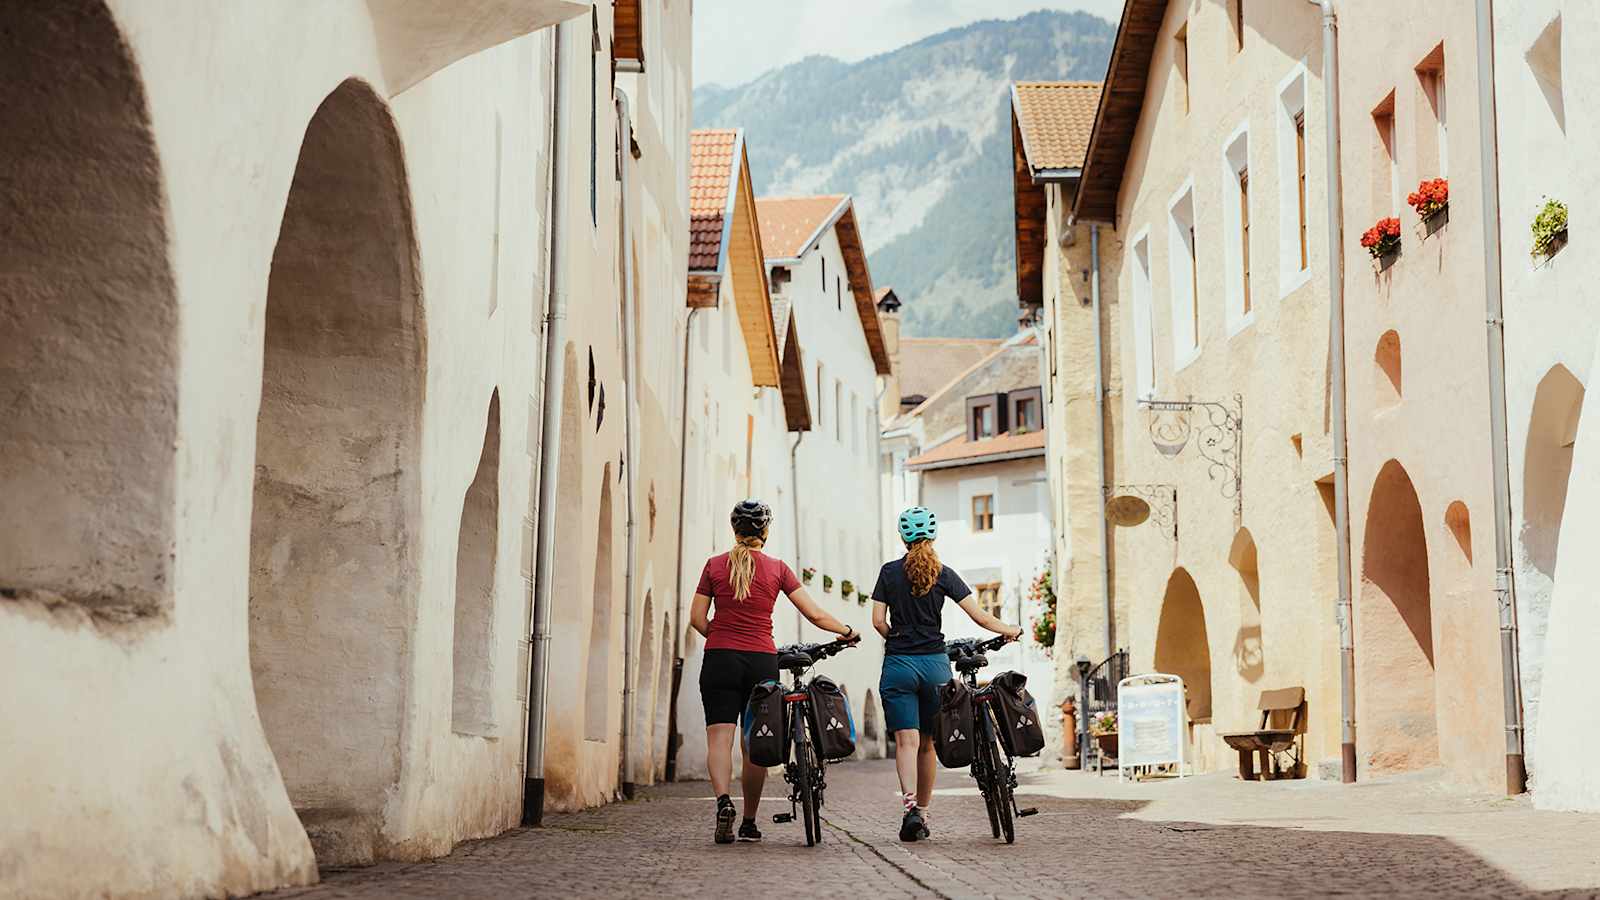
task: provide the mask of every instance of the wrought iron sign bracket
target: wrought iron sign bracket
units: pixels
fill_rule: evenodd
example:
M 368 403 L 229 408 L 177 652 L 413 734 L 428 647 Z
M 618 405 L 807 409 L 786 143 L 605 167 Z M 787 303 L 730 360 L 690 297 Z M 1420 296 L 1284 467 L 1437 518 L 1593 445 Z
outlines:
M 1149 433 L 1157 452 L 1169 458 L 1178 456 L 1195 437 L 1195 449 L 1206 463 L 1208 478 L 1218 482 L 1222 497 L 1234 500 L 1236 528 L 1242 523 L 1242 478 L 1243 402 L 1241 394 L 1235 393 L 1230 401 L 1172 400 L 1151 399 L 1139 402 L 1150 412 Z M 1193 421 L 1196 409 L 1203 415 L 1198 423 Z
M 1105 487 L 1105 501 L 1117 496 L 1136 496 L 1149 506 L 1149 521 L 1155 524 L 1167 538 L 1175 544 L 1178 539 L 1177 486 L 1169 483 L 1133 483 Z

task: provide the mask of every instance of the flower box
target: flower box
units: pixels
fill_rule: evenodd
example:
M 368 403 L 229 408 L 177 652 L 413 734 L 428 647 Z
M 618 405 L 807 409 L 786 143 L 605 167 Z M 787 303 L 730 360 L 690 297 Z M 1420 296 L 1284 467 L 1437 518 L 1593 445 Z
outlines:
M 841 582 L 841 596 L 845 599 L 849 599 L 855 592 L 855 586 L 852 580 L 846 579 Z
M 1119 736 L 1117 732 L 1095 734 L 1094 737 L 1099 748 L 1101 755 L 1106 758 L 1113 759 L 1118 757 Z
M 1565 204 L 1557 200 L 1546 198 L 1546 202 L 1532 223 L 1532 252 L 1535 257 L 1550 258 L 1566 244 L 1568 237 L 1568 212 Z
M 1360 244 L 1378 264 L 1378 271 L 1383 271 L 1393 264 L 1401 249 L 1400 222 L 1395 216 L 1381 219 L 1365 232 L 1360 239 Z
M 803 584 L 811 584 L 815 578 L 816 570 L 814 567 L 806 567 L 802 569 L 801 576 Z
M 1393 265 L 1398 260 L 1400 253 L 1398 246 L 1377 258 L 1377 271 L 1381 273 L 1385 271 Z
M 1445 205 L 1424 216 L 1421 220 L 1424 238 L 1432 236 L 1444 227 L 1449 221 L 1449 205 Z
M 834 585 L 834 580 L 831 576 L 824 574 L 823 577 L 823 589 L 824 593 L 831 593 Z

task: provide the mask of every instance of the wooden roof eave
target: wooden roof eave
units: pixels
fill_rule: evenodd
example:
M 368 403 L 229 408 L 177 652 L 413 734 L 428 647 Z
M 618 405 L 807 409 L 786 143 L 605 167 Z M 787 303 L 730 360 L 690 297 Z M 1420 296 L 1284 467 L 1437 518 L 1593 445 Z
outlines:
M 877 375 L 889 375 L 892 371 L 883 334 L 866 255 L 854 214 L 853 205 L 848 205 L 835 223 L 858 313 Z
M 781 361 L 778 355 L 778 344 L 753 187 L 741 130 L 734 152 L 735 180 L 730 194 L 732 201 L 729 207 L 736 207 L 744 224 L 751 250 L 747 259 L 729 261 L 730 272 L 738 268 L 734 282 L 759 285 L 758 293 L 735 291 L 735 300 L 749 358 L 753 384 L 758 387 L 780 386 Z M 731 253 L 725 242 L 723 253 Z M 735 215 L 729 215 L 730 224 Z
M 1117 205 L 1127 158 L 1141 117 L 1150 80 L 1149 71 L 1169 0 L 1126 0 L 1094 121 L 1071 216 L 1072 220 L 1116 224 Z
M 805 371 L 793 313 L 787 315 L 785 347 L 781 364 L 780 392 L 783 399 L 787 429 L 792 432 L 811 431 L 812 425 L 806 388 Z
M 1012 112 L 1014 231 L 1018 304 L 1022 306 L 1037 306 L 1043 303 L 1043 262 L 1045 242 L 1045 188 L 1033 179 L 1026 157 L 1026 137 L 1021 131 L 1017 108 L 1014 101 Z M 1015 89 L 1013 85 L 1013 98 L 1015 102 Z

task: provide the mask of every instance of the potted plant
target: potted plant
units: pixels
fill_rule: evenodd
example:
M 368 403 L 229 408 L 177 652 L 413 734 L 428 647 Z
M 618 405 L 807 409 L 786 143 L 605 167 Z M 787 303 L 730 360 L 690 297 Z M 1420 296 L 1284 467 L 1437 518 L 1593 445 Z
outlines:
M 1094 714 L 1089 723 L 1089 731 L 1096 741 L 1103 756 L 1113 758 L 1117 756 L 1119 737 L 1117 715 L 1115 711 L 1108 710 Z
M 824 593 L 831 593 L 834 584 L 834 580 L 830 575 L 824 574 L 823 577 L 823 589 Z
M 801 575 L 803 583 L 804 584 L 808 585 L 812 583 L 816 575 L 816 571 L 815 567 L 803 567 Z
M 1407 202 L 1415 211 L 1422 223 L 1425 237 L 1433 235 L 1448 222 L 1448 181 L 1444 177 L 1421 181 L 1416 191 L 1410 193 L 1407 198 Z
M 1532 252 L 1535 257 L 1551 257 L 1566 244 L 1568 233 L 1568 212 L 1565 203 L 1547 197 L 1543 206 L 1532 222 Z
M 1401 247 L 1400 224 L 1397 217 L 1387 217 L 1379 220 L 1361 236 L 1360 243 L 1378 263 L 1378 268 L 1380 272 L 1390 267 L 1398 256 Z
M 1051 570 L 1047 565 L 1033 580 L 1029 588 L 1029 598 L 1042 606 L 1041 614 L 1033 620 L 1033 638 L 1044 650 L 1048 656 L 1052 653 L 1055 642 L 1057 629 L 1056 598 L 1052 582 Z
M 850 599 L 855 592 L 855 586 L 853 581 L 849 579 L 844 579 L 841 583 L 841 597 L 846 600 Z

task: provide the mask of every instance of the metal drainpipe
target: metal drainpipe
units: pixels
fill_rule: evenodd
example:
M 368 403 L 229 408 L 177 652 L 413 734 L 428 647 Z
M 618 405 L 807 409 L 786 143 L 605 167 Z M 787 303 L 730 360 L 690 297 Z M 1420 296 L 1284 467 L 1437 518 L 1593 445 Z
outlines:
M 1111 588 L 1108 525 L 1105 508 L 1108 484 L 1106 478 L 1106 416 L 1100 279 L 1099 224 L 1091 224 L 1091 302 L 1094 319 L 1095 409 L 1098 478 L 1100 493 L 1100 523 L 1099 530 L 1100 572 L 1105 621 L 1105 652 L 1108 659 L 1115 651 L 1115 629 Z
M 803 431 L 797 434 L 791 446 L 791 502 L 795 532 L 796 568 L 803 568 L 802 555 L 803 544 L 800 524 L 797 456 L 798 448 L 805 435 Z M 796 643 L 802 640 L 801 632 L 803 617 L 796 607 Z
M 1334 467 L 1338 597 L 1335 611 L 1340 643 L 1341 725 L 1341 756 L 1342 782 L 1356 782 L 1356 735 L 1353 632 L 1348 491 L 1348 445 L 1346 427 L 1345 336 L 1343 293 L 1341 147 L 1337 51 L 1337 24 L 1333 0 L 1307 0 L 1321 8 L 1323 23 L 1323 75 L 1326 111 L 1325 123 L 1328 189 L 1328 259 L 1331 384 L 1332 461 Z
M 676 758 L 681 739 L 678 729 L 677 709 L 684 659 L 684 644 L 686 633 L 683 628 L 682 590 L 684 569 L 685 496 L 687 465 L 687 432 L 689 417 L 687 413 L 690 379 L 691 345 L 694 322 L 700 307 L 690 309 L 685 321 L 683 371 L 680 410 L 680 458 L 676 561 L 676 579 L 674 585 L 675 608 L 672 624 L 674 635 L 674 662 L 668 714 L 668 739 L 667 756 L 664 769 L 664 779 L 670 782 L 676 780 Z
M 1493 20 L 1492 0 L 1476 0 L 1476 13 L 1481 190 L 1484 204 L 1483 222 L 1487 349 L 1489 376 L 1489 409 L 1494 487 L 1496 592 L 1499 609 L 1499 625 L 1502 660 L 1507 794 L 1521 794 L 1526 788 L 1523 723 L 1520 696 L 1520 665 L 1510 529 L 1511 505 L 1509 476 L 1503 320 L 1496 102 L 1494 97 Z
M 622 793 L 627 800 L 634 797 L 636 775 L 632 750 L 635 738 L 633 731 L 637 695 L 634 686 L 637 675 L 636 610 L 637 558 L 636 522 L 638 415 L 636 369 L 633 343 L 638 337 L 631 332 L 635 308 L 631 220 L 629 214 L 632 130 L 628 96 L 618 88 L 615 94 L 619 126 L 618 137 L 621 233 L 623 312 L 620 329 L 625 383 L 624 454 L 625 531 L 624 670 L 623 703 L 620 751 L 622 758 Z
M 528 690 L 529 710 L 526 731 L 526 760 L 522 825 L 540 827 L 544 810 L 546 729 L 548 690 L 551 600 L 555 555 L 553 542 L 557 509 L 556 492 L 559 476 L 562 401 L 564 390 L 564 357 L 566 306 L 566 277 L 559 250 L 567 217 L 563 211 L 561 185 L 566 181 L 568 160 L 564 147 L 562 122 L 567 109 L 562 100 L 562 35 L 569 27 L 564 24 L 555 26 L 552 57 L 552 86 L 549 195 L 550 217 L 548 306 L 545 321 L 545 387 L 543 399 L 536 540 L 537 553 L 533 589 L 534 620 Z

